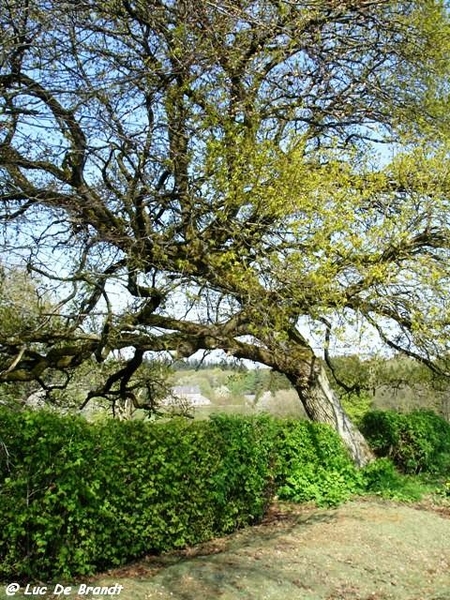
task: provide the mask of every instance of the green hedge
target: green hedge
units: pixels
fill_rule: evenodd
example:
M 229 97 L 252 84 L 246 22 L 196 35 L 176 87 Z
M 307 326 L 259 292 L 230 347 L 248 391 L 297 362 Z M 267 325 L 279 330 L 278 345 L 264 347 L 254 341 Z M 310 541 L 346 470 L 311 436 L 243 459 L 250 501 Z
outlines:
M 355 472 L 336 434 L 328 427 L 302 421 L 278 421 L 269 417 L 250 418 L 218 416 L 209 421 L 190 422 L 180 419 L 164 423 L 126 422 L 108 421 L 91 425 L 80 417 L 64 417 L 48 412 L 17 412 L 1 409 L 0 417 L 0 492 L 0 579 L 14 578 L 47 581 L 85 575 L 121 564 L 144 555 L 192 545 L 261 519 L 275 492 L 282 498 L 332 504 L 344 499 L 354 488 Z
M 319 505 L 335 505 L 345 500 L 351 495 L 361 490 L 361 477 L 346 452 L 338 435 L 329 426 L 304 420 L 296 420 L 292 419 L 280 422 L 275 445 L 278 457 L 276 486 L 279 499 L 296 502 L 305 502 L 312 501 Z
M 425 410 L 417 410 L 410 413 L 400 413 L 393 411 L 374 411 L 366 414 L 361 423 L 361 430 L 378 457 L 389 457 L 399 469 L 405 473 L 417 474 L 421 472 L 427 472 L 445 475 L 450 473 L 450 424 L 434 412 Z

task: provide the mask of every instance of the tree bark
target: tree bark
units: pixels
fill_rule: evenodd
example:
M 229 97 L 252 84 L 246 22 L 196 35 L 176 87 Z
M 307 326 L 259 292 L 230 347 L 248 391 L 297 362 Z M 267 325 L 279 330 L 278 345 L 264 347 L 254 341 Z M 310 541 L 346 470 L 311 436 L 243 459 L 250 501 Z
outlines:
M 263 339 L 266 347 L 234 341 L 228 348 L 229 352 L 238 358 L 246 358 L 269 366 L 286 376 L 296 390 L 309 418 L 314 421 L 328 424 L 337 431 L 356 466 L 363 467 L 376 458 L 363 435 L 352 422 L 342 406 L 338 396 L 331 387 L 323 362 L 317 357 L 312 349 L 296 330 L 290 340 L 279 343 L 273 339 Z M 225 348 L 226 344 L 215 346 Z
M 375 459 L 374 455 L 363 435 L 352 422 L 344 410 L 337 395 L 331 387 L 325 369 L 318 359 L 311 366 L 311 372 L 308 385 L 305 385 L 304 377 L 298 378 L 293 383 L 301 401 L 309 418 L 314 421 L 328 424 L 334 428 L 341 438 L 356 466 L 363 467 Z

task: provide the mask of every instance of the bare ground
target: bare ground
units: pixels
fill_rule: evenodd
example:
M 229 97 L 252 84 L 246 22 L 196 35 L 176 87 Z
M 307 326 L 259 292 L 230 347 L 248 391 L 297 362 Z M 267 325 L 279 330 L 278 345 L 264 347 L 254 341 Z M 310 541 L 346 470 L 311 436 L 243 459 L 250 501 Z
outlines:
M 158 559 L 152 557 L 123 569 L 112 571 L 90 585 L 104 586 L 119 582 L 124 586 L 120 600 L 233 600 L 237 599 L 254 600 L 450 600 L 450 509 L 425 503 L 412 506 L 371 499 L 354 501 L 332 510 L 283 504 L 274 505 L 263 523 L 180 553 L 170 554 Z

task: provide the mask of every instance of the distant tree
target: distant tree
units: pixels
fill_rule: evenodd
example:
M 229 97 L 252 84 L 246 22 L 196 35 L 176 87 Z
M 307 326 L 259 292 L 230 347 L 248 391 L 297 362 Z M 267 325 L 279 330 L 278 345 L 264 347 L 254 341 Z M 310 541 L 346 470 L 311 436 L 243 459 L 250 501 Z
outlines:
M 403 354 L 397 354 L 391 357 L 383 356 L 362 357 L 355 355 L 345 355 L 333 357 L 328 371 L 333 388 L 339 396 L 346 411 L 350 416 L 357 423 L 366 412 L 374 408 L 387 408 L 397 410 L 431 409 L 450 421 L 450 381 L 447 373 L 448 357 L 441 357 L 432 368 Z
M 61 335 L 3 337 L 0 342 L 3 381 L 41 378 L 57 369 L 70 369 L 95 356 L 100 363 L 116 350 L 131 349 L 127 365 L 118 369 L 114 381 L 123 399 L 129 396 L 132 379 L 148 352 L 171 351 L 176 358 L 187 358 L 199 350 L 220 349 L 235 357 L 257 361 L 285 374 L 297 391 L 309 418 L 331 424 L 340 434 L 358 465 L 373 458 L 365 440 L 344 412 L 322 365 L 299 326 L 321 327 L 327 341 L 354 321 L 367 323 L 385 345 L 429 363 L 448 346 L 448 153 L 442 133 L 448 126 L 447 93 L 449 25 L 445 5 L 441 1 L 331 0 L 226 0 L 206 2 L 154 0 L 84 0 L 73 2 L 6 0 L 0 7 L 0 186 L 5 255 L 24 259 L 29 270 L 65 290 Z M 383 168 L 369 153 L 375 142 L 400 143 L 408 151 Z M 414 148 L 419 135 L 423 148 Z M 35 343 L 44 344 L 36 355 Z

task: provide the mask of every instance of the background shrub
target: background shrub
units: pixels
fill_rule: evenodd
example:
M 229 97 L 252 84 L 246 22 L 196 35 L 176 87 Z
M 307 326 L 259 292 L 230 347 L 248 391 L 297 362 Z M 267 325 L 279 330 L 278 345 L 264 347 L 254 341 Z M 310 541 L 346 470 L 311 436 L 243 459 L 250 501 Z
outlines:
M 377 456 L 391 458 L 395 465 L 404 473 L 415 473 L 426 472 L 445 475 L 450 472 L 450 424 L 432 411 L 419 410 L 404 414 L 393 411 L 375 411 L 367 413 L 363 418 L 361 424 L 361 429 Z
M 353 422 L 359 427 L 364 416 L 370 411 L 373 404 L 373 398 L 371 394 L 365 390 L 361 390 L 359 393 L 346 393 L 341 395 L 340 400 L 344 409 Z

